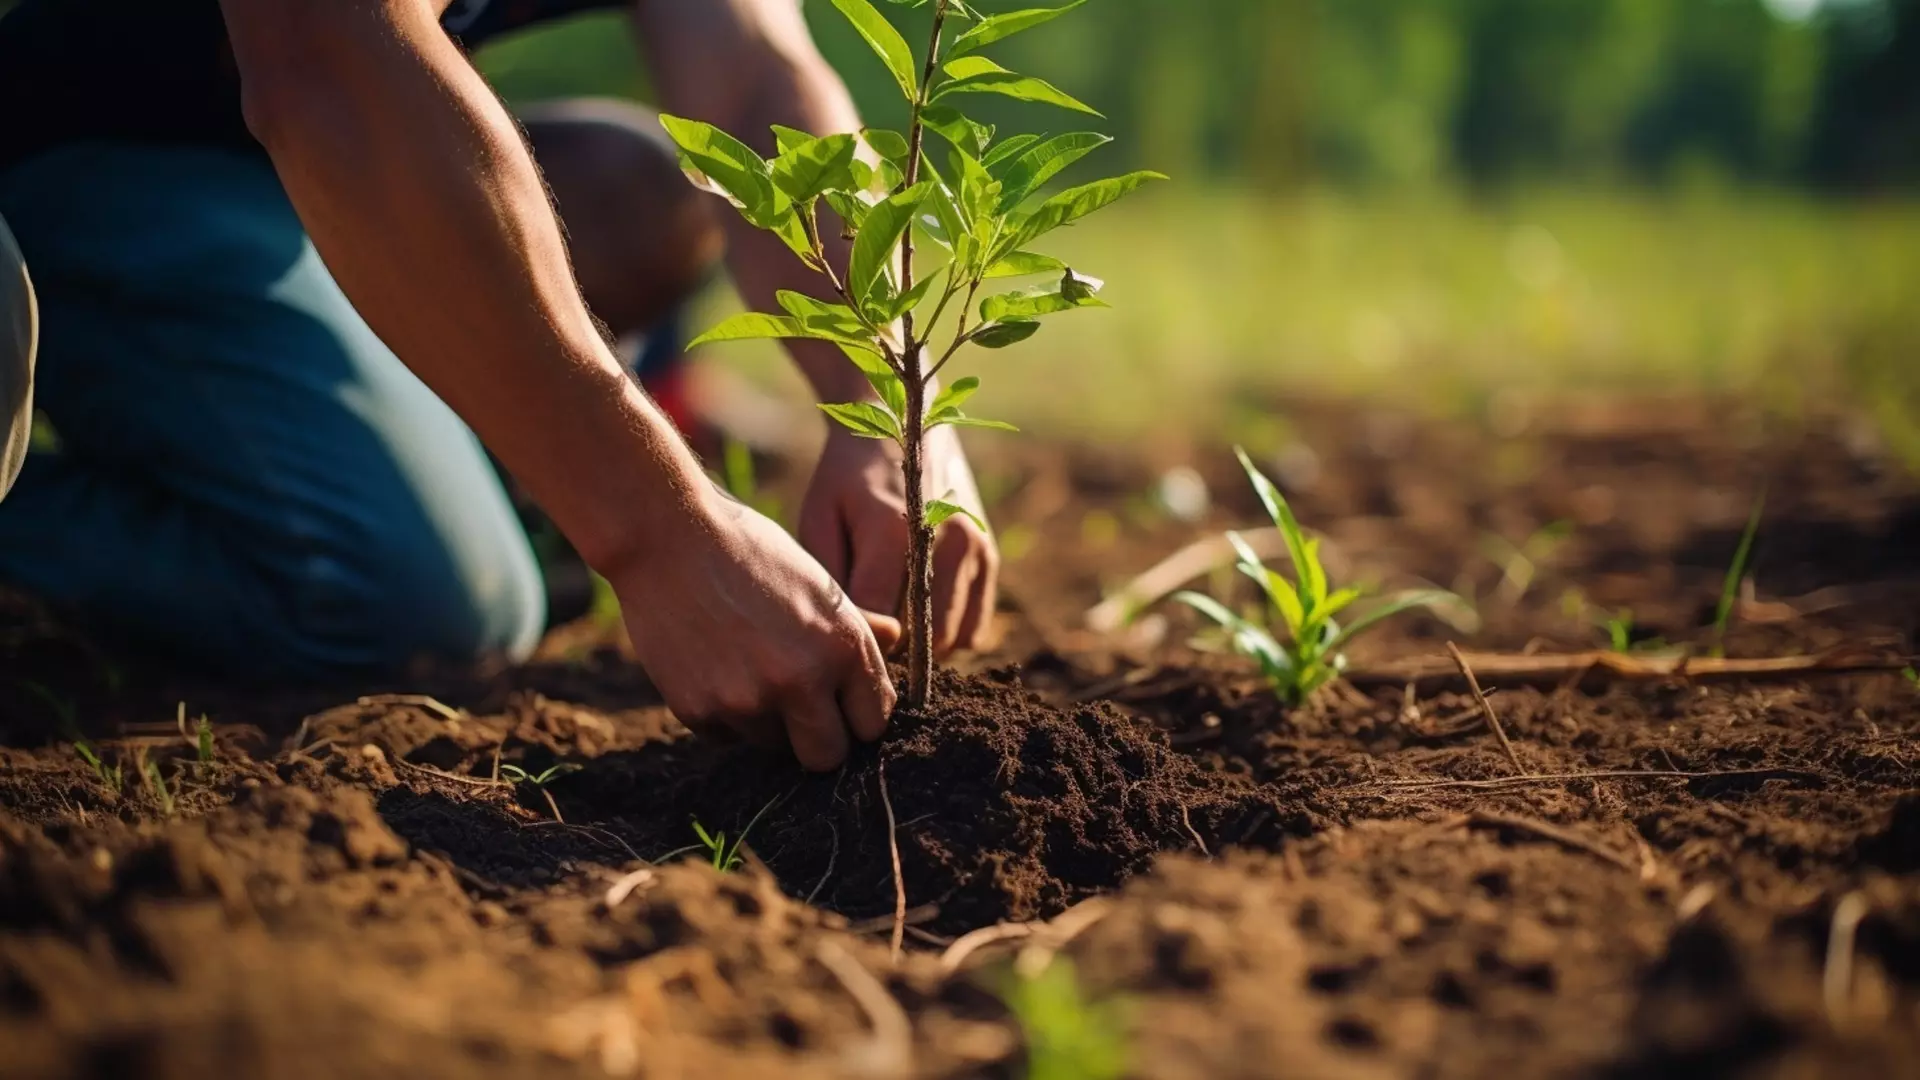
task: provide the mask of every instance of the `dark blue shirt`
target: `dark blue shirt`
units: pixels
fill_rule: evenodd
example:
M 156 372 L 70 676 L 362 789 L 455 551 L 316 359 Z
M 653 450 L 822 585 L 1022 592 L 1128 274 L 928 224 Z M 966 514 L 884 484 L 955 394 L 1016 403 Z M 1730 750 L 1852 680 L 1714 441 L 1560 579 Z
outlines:
M 241 115 L 239 86 L 217 0 L 26 0 L 0 19 L 0 169 L 57 146 L 80 141 L 112 140 L 207 145 L 254 146 Z M 442 19 L 447 31 L 469 49 L 505 32 L 588 9 L 622 7 L 631 0 L 454 0 Z

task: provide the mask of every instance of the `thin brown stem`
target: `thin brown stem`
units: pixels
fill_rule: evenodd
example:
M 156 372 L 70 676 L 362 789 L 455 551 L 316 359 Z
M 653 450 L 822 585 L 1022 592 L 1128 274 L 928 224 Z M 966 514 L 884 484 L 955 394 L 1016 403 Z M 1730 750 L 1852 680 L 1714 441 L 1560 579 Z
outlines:
M 901 316 L 905 350 L 900 368 L 907 398 L 907 415 L 901 417 L 908 546 L 906 612 L 908 684 L 905 705 L 911 709 L 923 709 L 929 696 L 932 667 L 932 529 L 927 526 L 924 480 L 925 407 L 929 375 L 924 364 L 925 348 L 916 338 L 914 315 L 910 310 Z M 936 0 L 923 79 L 911 111 L 904 185 L 909 190 L 919 181 L 924 135 L 923 114 L 938 67 L 941 35 L 949 0 Z M 914 280 L 913 226 L 909 224 L 902 237 L 899 292 L 904 295 L 912 291 Z

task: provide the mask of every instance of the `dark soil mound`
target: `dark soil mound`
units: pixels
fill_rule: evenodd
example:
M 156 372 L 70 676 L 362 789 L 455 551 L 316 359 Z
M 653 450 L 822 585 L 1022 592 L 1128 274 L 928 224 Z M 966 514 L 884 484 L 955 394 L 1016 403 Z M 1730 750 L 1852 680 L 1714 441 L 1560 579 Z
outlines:
M 1007 670 L 979 679 L 941 673 L 931 716 L 900 715 L 880 747 L 862 749 L 840 773 L 804 777 L 787 758 L 687 739 L 604 756 L 554 787 L 568 822 L 597 825 L 626 837 L 644 856 L 655 857 L 695 841 L 692 820 L 735 836 L 755 818 L 748 844 L 790 893 L 858 919 L 892 912 L 894 889 L 881 770 L 892 805 L 909 901 L 932 928 L 955 933 L 1001 920 L 1045 917 L 1143 871 L 1158 852 L 1244 843 L 1280 819 L 1276 807 L 1244 780 L 1206 771 L 1170 750 L 1161 735 L 1101 704 L 1062 711 L 1038 701 Z

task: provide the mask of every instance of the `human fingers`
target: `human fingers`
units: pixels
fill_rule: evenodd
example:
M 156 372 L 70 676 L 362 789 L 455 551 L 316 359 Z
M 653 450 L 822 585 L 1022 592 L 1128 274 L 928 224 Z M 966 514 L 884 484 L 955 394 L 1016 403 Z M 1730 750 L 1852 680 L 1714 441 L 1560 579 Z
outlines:
M 845 759 L 849 746 L 847 724 L 833 688 L 823 686 L 790 694 L 782 706 L 782 716 L 788 741 L 798 762 L 808 771 L 823 772 L 837 768 Z
M 848 672 L 839 689 L 838 698 L 845 723 L 855 737 L 866 742 L 876 741 L 884 732 L 897 702 L 897 694 L 876 640 L 867 645 L 861 666 Z
M 900 612 L 902 590 L 905 584 L 906 522 L 890 515 L 872 517 L 853 533 L 851 572 L 847 580 L 847 594 L 856 606 L 867 611 L 890 615 Z
M 954 650 L 960 629 L 967 616 L 967 607 L 978 573 L 979 535 L 968 524 L 951 524 L 942 529 L 935 548 L 932 589 L 933 647 L 936 655 L 943 658 Z

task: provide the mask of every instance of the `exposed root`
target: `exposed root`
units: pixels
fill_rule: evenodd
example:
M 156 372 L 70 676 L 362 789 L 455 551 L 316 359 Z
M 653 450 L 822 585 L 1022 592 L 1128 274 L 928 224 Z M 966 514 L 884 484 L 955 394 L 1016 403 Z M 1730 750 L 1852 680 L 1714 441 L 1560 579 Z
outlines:
M 862 1008 L 872 1029 L 871 1038 L 847 1052 L 845 1064 L 848 1074 L 880 1078 L 910 1076 L 913 1062 L 911 1025 L 904 1011 L 884 985 L 841 946 L 829 940 L 820 942 L 816 950 L 816 958 L 840 983 Z
M 1856 939 L 1859 925 L 1870 911 L 1870 906 L 1864 894 L 1855 890 L 1843 896 L 1835 907 L 1830 928 L 1823 978 L 1823 1001 L 1829 1022 L 1838 1025 L 1844 1023 L 1850 1018 L 1852 1010 Z
M 907 897 L 898 842 L 897 818 L 888 791 L 884 756 L 877 767 L 879 789 L 888 824 L 888 840 L 896 899 L 891 947 L 891 958 L 896 965 L 900 962 L 907 916 Z

